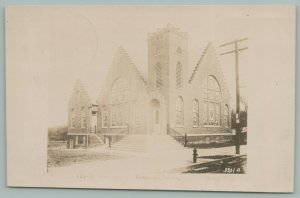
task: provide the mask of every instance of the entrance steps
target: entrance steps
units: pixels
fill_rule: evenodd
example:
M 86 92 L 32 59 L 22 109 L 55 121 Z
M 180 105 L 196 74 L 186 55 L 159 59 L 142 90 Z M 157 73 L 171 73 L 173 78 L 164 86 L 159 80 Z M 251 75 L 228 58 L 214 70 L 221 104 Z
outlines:
M 100 137 L 99 138 L 97 134 L 90 134 L 89 137 L 89 147 L 95 147 L 100 146 L 104 144 Z
M 170 151 L 182 149 L 184 149 L 184 147 L 174 140 L 171 136 L 167 135 L 129 135 L 123 139 L 115 144 L 111 145 L 111 150 L 125 151 L 128 152 L 153 152 Z

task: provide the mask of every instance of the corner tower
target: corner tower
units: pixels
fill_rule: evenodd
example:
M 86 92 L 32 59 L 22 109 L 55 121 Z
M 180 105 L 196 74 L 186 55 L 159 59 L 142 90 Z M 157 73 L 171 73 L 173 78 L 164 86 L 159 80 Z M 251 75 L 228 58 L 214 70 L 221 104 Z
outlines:
M 148 39 L 148 95 L 150 103 L 150 109 L 149 130 L 155 133 L 162 134 L 166 134 L 172 122 L 171 116 L 175 108 L 175 104 L 178 98 L 182 99 L 184 94 L 184 88 L 188 83 L 187 74 L 188 70 L 187 51 L 188 46 L 187 41 L 187 34 L 181 31 L 177 28 L 173 28 L 168 25 L 167 27 L 160 29 L 156 32 L 149 34 Z M 178 117 L 176 113 L 176 118 L 184 116 L 180 114 Z

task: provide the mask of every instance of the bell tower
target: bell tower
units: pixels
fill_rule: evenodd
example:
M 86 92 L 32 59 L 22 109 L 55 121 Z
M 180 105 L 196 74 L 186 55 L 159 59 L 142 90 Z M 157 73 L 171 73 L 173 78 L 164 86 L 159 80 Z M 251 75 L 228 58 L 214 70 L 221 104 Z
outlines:
M 169 24 L 168 26 L 158 30 L 157 32 L 151 33 L 148 36 L 148 90 L 151 91 L 159 90 L 162 95 L 167 99 L 169 99 L 170 91 L 174 89 L 178 90 L 183 89 L 187 82 L 187 73 L 188 69 L 187 60 L 187 35 L 185 32 L 181 32 L 178 28 L 171 27 Z
M 170 115 L 175 114 L 171 111 L 176 107 L 173 107 L 178 96 L 184 96 L 184 87 L 187 86 L 188 79 L 187 78 L 187 33 L 181 32 L 178 28 L 174 28 L 169 25 L 168 26 L 158 30 L 155 32 L 148 35 L 148 93 L 150 104 L 150 109 L 149 113 L 150 117 L 149 128 L 153 133 L 166 134 L 170 125 Z

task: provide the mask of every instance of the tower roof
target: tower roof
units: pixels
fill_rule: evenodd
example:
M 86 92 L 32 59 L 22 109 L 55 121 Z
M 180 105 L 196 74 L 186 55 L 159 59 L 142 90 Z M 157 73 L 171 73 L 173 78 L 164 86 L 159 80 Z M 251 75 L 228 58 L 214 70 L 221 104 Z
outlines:
M 151 39 L 157 37 L 162 34 L 171 33 L 175 34 L 183 38 L 187 38 L 187 32 L 182 32 L 181 33 L 180 28 L 176 28 L 169 24 L 166 25 L 166 26 L 162 28 L 158 28 L 156 32 L 150 33 L 148 34 L 148 38 Z

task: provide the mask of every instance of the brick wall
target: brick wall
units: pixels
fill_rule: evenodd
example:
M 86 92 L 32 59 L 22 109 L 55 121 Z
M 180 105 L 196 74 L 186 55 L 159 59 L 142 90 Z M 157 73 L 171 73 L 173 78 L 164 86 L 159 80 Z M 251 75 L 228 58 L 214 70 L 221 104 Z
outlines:
M 91 119 L 91 115 L 90 108 L 89 108 L 91 104 L 89 97 L 83 85 L 80 81 L 77 81 L 69 102 L 68 109 L 68 133 L 76 133 L 80 134 L 81 133 L 85 133 L 89 132 L 90 123 Z M 82 126 L 82 115 L 85 114 L 86 122 L 85 127 Z M 73 118 L 73 123 L 72 120 L 72 116 Z

